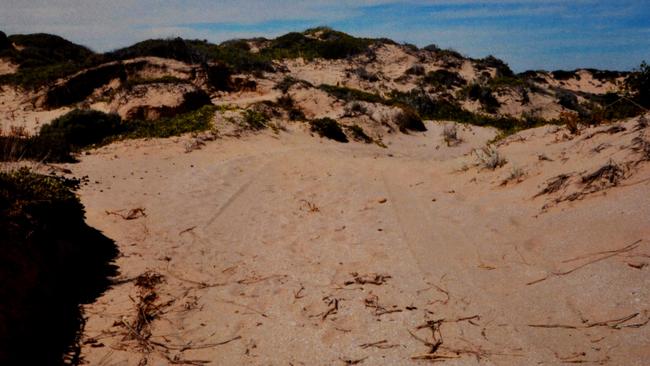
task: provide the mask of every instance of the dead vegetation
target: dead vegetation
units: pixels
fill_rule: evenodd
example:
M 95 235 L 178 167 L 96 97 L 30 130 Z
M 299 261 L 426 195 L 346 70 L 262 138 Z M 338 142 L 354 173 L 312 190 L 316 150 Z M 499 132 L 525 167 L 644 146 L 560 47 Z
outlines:
M 320 208 L 313 202 L 304 199 L 300 201 L 301 204 L 300 209 L 312 213 L 316 213 L 320 212 Z
M 562 271 L 557 271 L 551 272 L 547 275 L 539 279 L 526 283 L 526 285 L 533 285 L 555 277 L 565 276 L 581 269 L 589 265 L 626 253 L 630 252 L 639 247 L 642 240 L 638 240 L 624 247 L 618 249 L 587 254 L 585 255 L 565 260 L 561 263 L 568 263 L 576 261 L 586 260 L 587 261 L 575 267 Z
M 541 191 L 534 196 L 534 198 L 543 195 L 551 194 L 556 192 L 560 190 L 565 187 L 567 182 L 568 182 L 571 175 L 567 174 L 561 174 L 549 180 L 546 187 Z
M 382 285 L 389 279 L 393 277 L 389 276 L 391 275 L 373 273 L 365 274 L 360 274 L 356 272 L 352 272 L 351 275 L 354 279 L 343 282 L 346 286 L 354 284 L 365 285 L 365 284 Z
M 399 312 L 402 312 L 403 310 L 394 305 L 389 308 L 382 306 L 379 301 L 379 297 L 377 295 L 370 293 L 364 301 L 365 307 L 373 309 L 373 315 L 378 317 L 387 314 Z
M 415 339 L 422 343 L 428 348 L 427 352 L 410 356 L 414 360 L 425 360 L 437 362 L 460 358 L 464 355 L 474 357 L 479 363 L 483 360 L 495 355 L 520 357 L 522 355 L 496 352 L 487 350 L 480 346 L 471 344 L 469 348 L 458 348 L 445 346 L 441 329 L 443 324 L 450 323 L 467 322 L 475 327 L 479 324 L 474 321 L 481 318 L 477 315 L 450 320 L 441 319 L 433 320 L 429 320 L 425 323 L 417 327 L 414 331 L 408 330 L 409 334 Z M 418 335 L 417 332 L 424 329 L 430 330 L 431 335 L 430 340 Z
M 456 124 L 450 124 L 444 126 L 442 134 L 444 140 L 448 147 L 455 146 L 459 145 L 463 140 L 458 136 L 458 132 Z
M 145 209 L 138 207 L 140 208 L 136 208 L 132 209 L 125 213 L 121 212 L 125 210 L 113 211 L 106 211 L 107 216 L 108 215 L 113 215 L 118 216 L 125 220 L 134 220 L 142 217 L 146 217 Z
M 625 176 L 625 171 L 616 163 L 610 160 L 607 164 L 603 165 L 602 167 L 591 173 L 581 177 L 581 181 L 585 188 L 587 190 L 591 193 L 603 190 L 612 187 L 617 186 Z
M 503 166 L 507 163 L 507 159 L 501 155 L 497 149 L 494 146 L 488 145 L 480 149 L 475 149 L 474 153 L 477 159 L 477 165 L 482 168 L 492 170 L 494 170 Z
M 502 186 L 506 186 L 511 183 L 515 183 L 516 184 L 521 182 L 525 179 L 526 175 L 526 171 L 523 168 L 519 167 L 513 167 L 511 170 L 510 174 L 502 181 L 500 185 Z
M 634 313 L 619 318 L 601 321 L 584 322 L 581 324 L 561 324 L 557 323 L 551 324 L 529 324 L 528 327 L 539 328 L 550 328 L 573 329 L 587 329 L 597 327 L 604 327 L 616 330 L 619 330 L 625 328 L 640 328 L 650 323 L 650 318 L 647 310 L 642 313 L 638 312 Z M 630 321 L 639 317 L 641 315 L 644 319 L 635 323 L 627 323 Z

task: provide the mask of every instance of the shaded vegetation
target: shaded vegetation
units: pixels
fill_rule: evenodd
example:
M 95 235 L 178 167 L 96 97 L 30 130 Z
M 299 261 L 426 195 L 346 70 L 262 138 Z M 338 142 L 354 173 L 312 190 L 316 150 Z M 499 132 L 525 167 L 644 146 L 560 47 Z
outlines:
M 75 73 L 85 68 L 94 66 L 102 62 L 103 57 L 94 53 L 87 48 L 68 41 L 58 36 L 40 33 L 27 35 L 13 35 L 8 37 L 8 41 L 24 48 L 19 51 L 11 47 L 0 49 L 0 57 L 9 59 L 20 66 L 16 74 L 0 75 L 0 84 L 10 83 L 29 88 L 36 88 L 61 78 Z
M 0 172 L 0 363 L 10 365 L 56 365 L 64 363 L 75 364 L 79 362 L 79 335 L 84 323 L 79 304 L 93 302 L 109 285 L 109 278 L 117 273 L 111 262 L 117 255 L 117 249 L 113 241 L 84 223 L 84 208 L 72 190 L 78 186 L 80 181 L 40 175 L 23 168 L 12 172 Z M 37 341 L 38 351 L 33 350 Z
M 348 102 L 353 101 L 362 101 L 372 103 L 380 103 L 385 104 L 389 102 L 383 98 L 379 95 L 352 88 L 336 86 L 325 84 L 321 84 L 319 88 L 335 98 Z
M 485 70 L 489 68 L 494 68 L 496 71 L 495 77 L 513 77 L 514 75 L 513 71 L 510 68 L 505 62 L 491 55 L 484 58 L 475 60 L 476 67 L 480 70 Z
M 329 118 L 321 118 L 310 121 L 311 131 L 318 134 L 319 136 L 331 139 L 339 142 L 346 143 L 348 142 L 348 138 L 343 131 L 339 123 L 333 119 Z
M 41 127 L 39 138 L 42 142 L 47 141 L 52 144 L 67 146 L 73 151 L 79 150 L 81 148 L 102 142 L 108 137 L 114 136 L 124 132 L 125 129 L 120 117 L 115 114 L 107 114 L 99 111 L 91 110 L 74 110 Z
M 395 118 L 395 122 L 400 130 L 401 132 L 405 133 L 409 131 L 416 131 L 420 132 L 427 131 L 425 126 L 421 117 L 416 110 L 409 106 L 401 106 L 401 111 L 397 114 Z
M 466 85 L 468 83 L 457 73 L 442 69 L 441 70 L 431 71 L 422 79 L 422 83 L 433 88 L 434 90 L 438 91 L 442 91 L 447 90 L 454 87 L 458 87 Z
M 366 134 L 362 127 L 359 126 L 355 124 L 356 125 L 346 126 L 347 131 L 351 134 L 352 138 L 356 141 L 360 141 L 366 143 L 371 143 L 375 141 L 372 138 Z

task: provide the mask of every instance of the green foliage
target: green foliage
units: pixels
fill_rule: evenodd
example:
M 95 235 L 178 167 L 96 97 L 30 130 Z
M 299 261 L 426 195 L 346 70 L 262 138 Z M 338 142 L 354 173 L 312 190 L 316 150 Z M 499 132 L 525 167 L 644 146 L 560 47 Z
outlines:
M 210 105 L 206 105 L 202 107 L 187 113 L 177 115 L 173 117 L 162 118 L 154 121 L 133 120 L 124 122 L 124 132 L 119 136 L 127 138 L 165 138 L 191 132 L 204 131 L 210 128 L 217 107 Z
M 370 93 L 360 90 L 346 87 L 342 87 L 324 84 L 320 84 L 319 88 L 335 98 L 348 102 L 353 101 L 362 101 L 372 103 L 388 103 L 385 99 L 380 96 L 376 94 Z
M 170 75 L 166 75 L 158 78 L 130 78 L 123 84 L 124 88 L 128 89 L 138 85 L 163 84 L 171 84 L 186 83 L 186 81 L 182 79 Z
M 338 122 L 330 118 L 322 118 L 310 121 L 311 131 L 317 133 L 319 136 L 328 138 L 339 142 L 346 143 L 349 141 Z
M 580 77 L 577 74 L 575 70 L 573 71 L 557 70 L 551 72 L 552 76 L 557 80 L 562 80 L 560 81 L 568 80 L 572 78 L 577 78 L 579 81 Z
M 423 84 L 430 86 L 437 91 L 441 91 L 449 89 L 454 87 L 458 87 L 466 85 L 468 83 L 457 73 L 442 69 L 440 70 L 432 71 L 427 74 L 422 80 Z
M 0 51 L 7 50 L 5 49 L 9 49 L 12 47 L 11 43 L 4 32 L 0 31 Z
M 106 54 L 107 58 L 114 60 L 121 60 L 149 56 L 173 59 L 189 63 L 199 63 L 207 61 L 204 53 L 200 52 L 195 45 L 198 41 L 187 41 L 178 37 L 171 39 L 152 39 L 139 42 L 131 46 L 113 51 Z
M 356 125 L 346 126 L 346 128 L 350 134 L 351 134 L 353 139 L 356 141 L 361 141 L 365 143 L 371 143 L 375 141 L 372 138 L 366 134 L 362 127 L 359 126 L 355 124 Z
M 479 70 L 484 70 L 488 68 L 492 68 L 496 69 L 496 77 L 513 77 L 514 73 L 506 63 L 499 59 L 491 55 L 490 55 L 482 59 L 474 60 Z
M 0 51 L 0 57 L 6 57 L 20 66 L 16 73 L 0 76 L 0 84 L 13 84 L 28 88 L 36 88 L 72 74 L 81 70 L 98 64 L 103 61 L 103 57 L 94 53 L 87 48 L 68 41 L 58 36 L 46 34 L 32 34 L 28 35 L 11 35 L 8 40 L 24 48 L 19 51 L 11 47 Z
M 313 87 L 314 86 L 310 83 L 304 80 L 297 79 L 291 76 L 286 76 L 283 80 L 277 83 L 273 88 L 274 89 L 279 90 L 284 94 L 286 94 L 292 86 L 298 84 L 309 87 Z
M 72 190 L 79 186 L 80 181 L 36 174 L 25 168 L 16 171 L 0 172 L 0 273 L 0 315 L 2 322 L 0 329 L 0 364 L 11 364 L 60 365 L 63 354 L 73 343 L 83 321 L 79 310 L 82 303 L 92 302 L 109 285 L 109 277 L 116 274 L 115 267 L 110 264 L 117 254 L 116 246 L 112 241 L 84 223 L 84 208 Z M 30 352 L 36 335 L 47 340 L 37 352 Z
M 410 75 L 412 75 L 421 76 L 425 74 L 425 69 L 423 65 L 417 64 L 415 65 L 414 65 L 405 71 L 405 74 Z
M 288 118 L 293 121 L 300 120 L 305 120 L 306 118 L 304 114 L 300 108 L 295 105 L 295 102 L 292 97 L 288 94 L 284 94 L 284 95 L 278 98 L 274 105 L 283 109 L 287 112 Z
M 256 130 L 261 130 L 267 127 L 269 121 L 269 117 L 261 111 L 257 111 L 252 109 L 247 109 L 244 113 L 243 120 L 246 125 L 249 129 Z
M 302 57 L 309 60 L 316 58 L 333 59 L 340 59 L 360 54 L 367 51 L 374 42 L 373 40 L 353 37 L 347 34 L 324 27 L 309 29 L 302 33 L 292 32 L 271 40 L 269 46 L 261 50 L 261 54 L 273 59 L 288 59 Z
M 494 96 L 490 87 L 475 83 L 464 89 L 464 91 L 466 96 L 472 100 L 478 100 L 481 104 L 484 110 L 488 113 L 497 113 L 500 106 L 500 104 Z
M 91 110 L 80 110 L 76 109 L 43 126 L 40 131 L 39 138 L 41 141 L 63 146 L 70 146 L 71 150 L 76 150 L 80 148 L 99 143 L 112 136 L 118 135 L 124 131 L 124 127 L 119 116 L 114 114 L 107 114 L 99 111 Z
M 644 60 L 638 68 L 625 79 L 625 84 L 635 101 L 646 108 L 650 108 L 650 66 Z

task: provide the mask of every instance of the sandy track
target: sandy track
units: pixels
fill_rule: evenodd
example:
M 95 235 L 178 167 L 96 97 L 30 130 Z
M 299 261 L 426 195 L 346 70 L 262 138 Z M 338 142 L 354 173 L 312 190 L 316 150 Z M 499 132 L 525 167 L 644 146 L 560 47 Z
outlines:
M 275 138 L 265 135 L 218 141 L 187 155 L 175 140 L 121 143 L 101 149 L 71 167 L 77 175 L 88 174 L 93 183 L 80 192 L 91 223 L 116 240 L 124 256 L 117 261 L 125 280 L 151 270 L 166 277 L 155 289 L 160 312 L 151 321 L 148 342 L 133 339 L 124 324 L 132 324 L 139 292 L 131 280 L 116 286 L 89 307 L 82 356 L 91 365 L 125 365 L 211 362 L 216 365 L 329 365 L 357 361 L 361 364 L 419 364 L 411 356 L 428 352 L 426 346 L 408 333 L 431 340 L 428 329 L 415 329 L 428 320 L 445 319 L 440 328 L 444 343 L 438 354 L 454 358 L 444 361 L 452 365 L 494 364 L 499 365 L 586 363 L 641 365 L 650 357 L 650 327 L 645 326 L 650 306 L 648 267 L 636 268 L 650 248 L 650 201 L 647 165 L 642 166 L 628 185 L 541 212 L 545 198 L 533 198 L 548 177 L 544 172 L 582 169 L 580 156 L 540 168 L 536 150 L 555 156 L 570 143 L 548 145 L 542 130 L 526 143 L 511 143 L 501 148 L 510 159 L 530 169 L 529 177 L 518 185 L 499 187 L 507 168 L 495 171 L 457 171 L 469 151 L 487 141 L 493 133 L 483 130 L 466 131 L 466 143 L 457 148 L 440 147 L 439 127 L 433 126 L 429 134 L 394 138 L 389 149 L 316 140 L 297 132 Z M 526 284 L 584 262 L 562 262 L 574 257 L 620 248 L 642 239 L 633 250 L 532 285 Z M 147 216 L 128 221 L 104 212 L 144 207 Z M 352 273 L 386 275 L 374 278 L 379 284 L 356 284 Z M 618 326 L 614 320 L 635 314 Z

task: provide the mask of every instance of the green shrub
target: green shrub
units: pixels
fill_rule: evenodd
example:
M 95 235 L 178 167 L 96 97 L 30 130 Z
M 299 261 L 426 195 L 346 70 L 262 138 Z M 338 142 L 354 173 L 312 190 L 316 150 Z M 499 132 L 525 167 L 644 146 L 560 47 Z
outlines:
M 0 320 L 0 363 L 10 365 L 26 364 L 41 365 L 62 365 L 63 355 L 72 349 L 83 323 L 80 304 L 91 302 L 108 288 L 110 276 L 116 275 L 115 267 L 111 263 L 118 253 L 115 243 L 84 223 L 84 208 L 72 190 L 79 186 L 80 181 L 40 175 L 23 168 L 17 171 L 0 172 Z M 43 340 L 38 352 L 33 352 L 34 340 Z
M 413 75 L 420 76 L 425 75 L 426 70 L 425 69 L 423 65 L 417 64 L 415 65 L 414 65 L 405 71 L 405 74 L 409 75 Z
M 167 75 L 157 78 L 132 78 L 128 79 L 124 86 L 126 88 L 131 88 L 138 85 L 163 84 L 171 84 L 186 83 L 186 81 L 177 77 L 169 75 Z
M 349 141 L 338 122 L 330 118 L 322 118 L 310 121 L 311 131 L 317 133 L 319 136 L 328 138 L 339 142 L 346 143 Z
M 372 103 L 380 103 L 384 104 L 388 102 L 383 98 L 380 95 L 371 93 L 356 89 L 346 87 L 342 87 L 324 84 L 320 84 L 319 88 L 335 98 L 342 100 L 346 102 L 355 101 L 362 101 Z
M 625 85 L 629 92 L 636 102 L 646 108 L 650 108 L 650 66 L 644 60 L 638 68 L 626 78 Z
M 441 69 L 441 70 L 432 71 L 427 74 L 422 80 L 423 83 L 434 88 L 435 90 L 440 91 L 452 88 L 466 85 L 468 83 L 457 73 L 448 71 L 448 70 Z
M 286 94 L 293 85 L 299 84 L 306 87 L 312 87 L 314 86 L 310 83 L 304 80 L 297 79 L 291 76 L 286 76 L 283 80 L 277 83 L 273 88 L 274 89 L 279 90 L 284 94 Z
M 0 51 L 0 57 L 6 57 L 20 66 L 17 73 L 0 76 L 0 84 L 10 83 L 27 88 L 37 88 L 61 78 L 71 75 L 85 68 L 97 65 L 105 60 L 102 56 L 95 54 L 87 48 L 73 43 L 58 36 L 46 34 L 31 34 L 27 35 L 14 35 L 7 37 L 9 41 L 24 48 L 19 52 L 11 47 Z
M 245 124 L 249 129 L 256 130 L 261 130 L 266 128 L 269 121 L 269 117 L 262 112 L 250 109 L 244 111 L 243 120 Z
M 302 57 L 306 59 L 322 58 L 327 59 L 340 59 L 360 54 L 367 51 L 374 42 L 373 40 L 353 37 L 347 34 L 324 27 L 309 29 L 302 33 L 292 32 L 271 40 L 269 46 L 261 50 L 260 54 L 264 55 L 272 59 L 282 59 Z M 315 36 L 319 33 L 318 37 Z
M 486 86 L 482 86 L 479 84 L 475 83 L 466 88 L 466 96 L 472 100 L 478 100 L 481 104 L 484 110 L 489 113 L 497 113 L 500 106 L 500 104 L 497 100 L 492 93 L 492 89 Z
M 154 121 L 133 120 L 124 122 L 124 132 L 121 136 L 127 138 L 165 138 L 191 132 L 204 131 L 210 128 L 217 107 L 213 105 L 205 105 L 200 108 L 187 113 L 177 115 L 173 117 L 162 118 Z
M 484 70 L 488 68 L 492 68 L 496 69 L 496 77 L 513 77 L 514 73 L 506 63 L 499 59 L 491 55 L 490 55 L 482 59 L 474 60 L 476 65 L 479 70 Z
M 12 48 L 12 44 L 11 43 L 4 32 L 0 31 L 0 51 L 1 51 Z
M 107 114 L 99 111 L 91 110 L 80 110 L 76 109 L 42 126 L 39 136 L 39 140 L 48 143 L 48 145 L 57 145 L 70 146 L 70 150 L 76 150 L 80 148 L 99 143 L 110 137 L 120 134 L 124 131 L 124 127 L 119 116 L 114 114 Z

